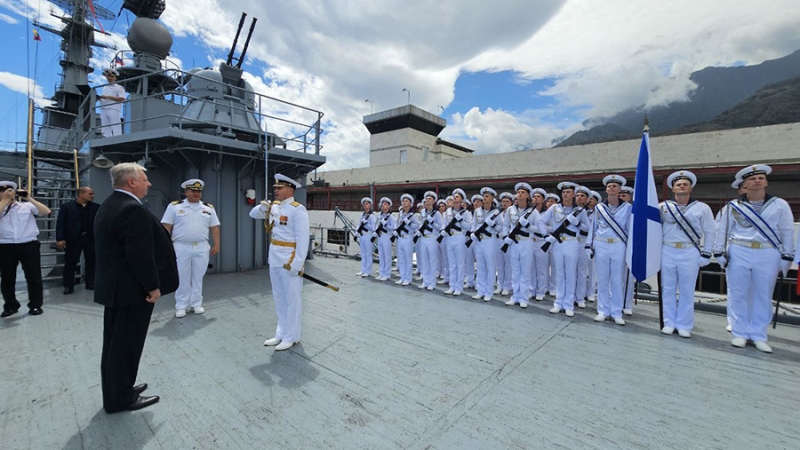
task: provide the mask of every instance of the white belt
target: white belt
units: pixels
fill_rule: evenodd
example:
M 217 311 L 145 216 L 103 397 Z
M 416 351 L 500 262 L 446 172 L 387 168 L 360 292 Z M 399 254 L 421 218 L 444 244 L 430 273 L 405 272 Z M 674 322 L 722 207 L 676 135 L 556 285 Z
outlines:
M 608 238 L 595 238 L 595 242 L 599 242 L 611 244 L 618 243 L 622 243 L 622 240 L 618 238 L 610 237 Z
M 188 246 L 192 246 L 195 247 L 199 245 L 205 244 L 208 242 L 206 241 L 190 242 L 186 241 L 180 242 L 182 241 L 175 241 L 174 244 L 184 245 Z
M 577 240 L 578 238 L 574 236 L 568 236 L 562 235 L 560 239 L 563 242 L 571 240 Z
M 528 240 L 533 239 L 532 237 L 518 236 L 516 236 L 516 241 L 519 242 L 523 240 Z
M 463 235 L 463 232 L 459 232 L 451 231 L 449 232 L 450 236 Z
M 424 233 L 423 238 L 433 238 L 439 235 L 433 234 L 425 234 Z
M 663 245 L 669 246 L 678 249 L 686 249 L 695 248 L 694 244 L 686 242 L 663 242 Z
M 741 246 L 753 249 L 763 249 L 774 248 L 772 244 L 763 242 L 752 241 L 748 241 L 735 239 L 730 239 L 730 243 Z

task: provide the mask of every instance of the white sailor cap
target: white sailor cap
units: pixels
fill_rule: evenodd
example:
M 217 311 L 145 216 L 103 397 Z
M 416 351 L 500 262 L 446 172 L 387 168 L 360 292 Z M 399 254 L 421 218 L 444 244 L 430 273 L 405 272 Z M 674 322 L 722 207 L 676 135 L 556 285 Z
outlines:
M 532 190 L 532 188 L 528 183 L 524 182 L 520 182 L 515 185 L 514 189 L 515 193 L 522 189 L 526 190 L 529 194 Z
M 545 190 L 541 188 L 535 188 L 531 190 L 531 196 L 538 194 L 542 196 L 544 198 L 546 198 L 547 194 Z
M 401 203 L 403 199 L 408 199 L 410 203 L 414 204 L 414 200 L 413 196 L 407 193 L 405 193 L 400 196 Z
M 732 188 L 737 190 L 741 188 L 741 187 L 744 182 L 745 181 L 739 178 L 737 178 L 732 182 L 731 186 Z
M 577 188 L 579 186 L 575 183 L 571 182 L 562 182 L 557 185 L 557 190 L 573 189 L 573 190 Z
M 667 179 L 667 183 L 670 187 L 674 186 L 674 182 L 681 180 L 686 180 L 690 181 L 692 187 L 696 186 L 697 178 L 693 173 L 689 171 L 681 170 L 682 171 L 677 171 L 671 174 Z
M 445 198 L 445 202 L 452 201 L 454 200 L 454 197 L 451 195 L 450 195 Z
M 602 202 L 602 196 L 596 191 L 592 190 L 589 196 L 595 198 L 598 203 Z
M 420 209 L 424 207 L 424 203 L 420 202 L 421 203 L 417 203 L 416 207 L 418 208 L 416 209 Z
M 102 73 L 103 75 L 112 74 L 116 76 L 119 76 L 119 74 L 117 70 L 109 67 L 110 68 L 105 68 Z
M 603 178 L 602 182 L 604 186 L 606 186 L 610 183 L 615 183 L 620 185 L 620 187 L 625 186 L 627 180 L 623 177 L 621 175 L 615 174 L 610 174 Z
M 514 197 L 514 195 L 508 192 L 502 192 L 499 197 L 500 200 L 507 198 L 513 201 Z
M 440 199 L 435 203 L 438 205 L 445 205 L 446 207 L 446 200 L 442 199 Z
M 203 191 L 204 187 L 204 182 L 199 179 L 191 179 L 186 181 L 181 184 L 181 188 L 186 189 L 197 191 Z
M 743 181 L 752 176 L 759 175 L 769 175 L 772 170 L 770 166 L 763 164 L 757 164 L 750 166 L 746 167 L 741 170 L 736 174 L 736 178 L 743 180 Z
M 587 195 L 587 197 L 591 195 L 591 190 L 585 186 L 578 186 L 575 190 L 577 194 L 577 192 L 582 192 Z
M 274 177 L 275 182 L 273 186 L 288 187 L 292 187 L 296 189 L 301 187 L 300 183 L 299 183 L 292 179 L 284 175 L 276 173 Z
M 634 188 L 629 186 L 622 186 L 621 188 L 621 192 L 630 194 L 632 197 L 634 193 Z
M 493 207 L 498 208 L 500 205 L 497 199 L 493 199 L 492 201 Z
M 561 200 L 559 196 L 555 194 L 551 193 L 549 193 L 548 195 L 547 193 L 546 199 L 551 199 L 555 200 L 556 203 L 560 203 Z
M 363 206 L 365 203 L 369 202 L 371 206 L 373 202 L 371 198 L 367 197 L 363 197 L 361 200 L 361 205 Z
M 480 193 L 481 195 L 490 194 L 495 197 L 497 196 L 497 192 L 493 189 L 489 187 L 483 187 L 480 191 Z
M 9 187 L 15 190 L 16 190 L 18 189 L 18 185 L 14 182 L 12 181 L 0 180 L 0 188 L 5 188 L 2 190 L 6 190 Z
M 390 208 L 393 204 L 393 203 L 390 198 L 386 197 L 382 197 L 379 202 L 379 204 L 388 203 L 388 204 Z
M 473 203 L 477 201 L 481 201 L 481 203 L 483 199 L 482 195 L 478 194 L 476 194 L 471 197 L 471 202 Z
M 436 202 L 438 199 L 438 195 L 433 191 L 426 191 L 423 196 L 423 198 L 432 197 Z
M 467 198 L 466 194 L 462 189 L 458 188 L 457 187 L 454 191 L 453 189 L 452 195 L 453 197 L 457 194 L 461 196 L 462 200 Z

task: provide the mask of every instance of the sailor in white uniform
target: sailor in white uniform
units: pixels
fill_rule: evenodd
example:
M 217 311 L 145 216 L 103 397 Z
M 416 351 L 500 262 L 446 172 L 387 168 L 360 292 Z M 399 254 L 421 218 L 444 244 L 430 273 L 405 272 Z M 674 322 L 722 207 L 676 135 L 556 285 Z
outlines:
M 441 242 L 437 242 L 439 254 L 439 266 L 437 272 L 438 279 L 436 283 L 441 285 L 445 284 L 449 284 L 449 265 L 447 257 L 447 238 L 445 235 Z M 444 220 L 448 206 L 448 200 L 452 201 L 452 197 L 449 196 L 445 199 L 439 199 L 436 204 L 439 213 L 440 225 L 435 231 L 438 235 L 445 226 Z
M 477 293 L 473 298 L 487 302 L 492 300 L 496 278 L 497 262 L 497 256 L 500 243 L 499 237 L 503 230 L 503 223 L 500 209 L 494 206 L 496 191 L 489 187 L 483 187 L 480 191 L 482 198 L 482 207 L 475 209 L 473 216 L 472 234 L 477 263 L 477 274 L 476 287 Z
M 594 320 L 600 322 L 604 321 L 611 316 L 618 325 L 626 325 L 622 315 L 624 296 L 624 276 L 626 264 L 625 260 L 628 235 L 631 221 L 632 205 L 619 199 L 619 190 L 626 182 L 625 178 L 615 174 L 606 176 L 603 180 L 608 195 L 607 200 L 599 204 L 595 208 L 594 219 L 589 231 L 589 239 L 584 251 L 593 255 L 598 287 L 598 314 Z
M 767 343 L 767 329 L 772 316 L 772 295 L 777 277 L 781 272 L 785 277 L 792 263 L 794 252 L 793 215 L 786 200 L 768 195 L 766 191 L 768 184 L 767 177 L 771 172 L 771 167 L 760 163 L 743 169 L 736 176 L 743 180 L 746 194 L 737 200 L 729 201 L 722 213 L 714 247 L 716 260 L 725 267 L 727 262 L 726 275 L 731 295 L 727 306 L 733 309 L 732 338 L 731 344 L 736 347 L 744 347 L 750 339 L 759 351 L 770 353 L 772 349 Z
M 439 267 L 439 244 L 435 241 L 442 226 L 442 216 L 436 208 L 436 204 L 438 197 L 436 193 L 432 191 L 428 191 L 424 193 L 425 202 L 424 207 L 420 212 L 419 225 L 414 234 L 413 242 L 416 242 L 417 248 L 417 263 L 421 270 L 422 278 L 422 282 L 418 287 L 421 289 L 434 290 L 436 283 L 436 272 Z
M 204 183 L 201 179 L 190 179 L 181 184 L 186 197 L 183 201 L 173 201 L 167 208 L 161 220 L 162 225 L 170 232 L 177 259 L 179 274 L 179 286 L 175 294 L 175 317 L 181 318 L 186 316 L 187 310 L 198 314 L 202 314 L 206 311 L 202 305 L 203 297 L 202 292 L 203 278 L 207 270 L 210 256 L 219 254 L 220 238 L 220 222 L 213 205 L 201 201 Z M 213 240 L 213 246 L 209 244 L 209 230 Z
M 472 216 L 470 212 L 464 208 L 463 203 L 466 194 L 462 189 L 458 188 L 453 191 L 453 206 L 446 211 L 443 223 L 444 227 L 439 234 L 447 240 L 449 271 L 449 288 L 444 294 L 458 296 L 462 293 L 465 276 L 466 249 L 465 240 L 466 242 L 465 233 L 470 227 L 472 220 Z
M 626 263 L 623 268 L 625 284 L 624 285 L 624 291 L 625 299 L 623 305 L 623 314 L 627 316 L 633 316 L 633 308 L 635 289 L 635 278 Z M 620 201 L 633 204 L 633 195 L 634 191 L 633 187 L 627 186 L 622 186 L 620 192 L 619 197 Z
M 368 197 L 361 198 L 361 203 L 363 210 L 359 223 L 359 227 L 356 232 L 360 250 L 361 270 L 355 276 L 366 277 L 370 276 L 373 262 L 373 243 L 371 239 L 376 227 L 376 217 L 372 210 L 372 200 Z
M 376 281 L 386 281 L 391 277 L 392 261 L 393 257 L 391 236 L 397 226 L 397 222 L 391 213 L 392 201 L 387 197 L 382 197 L 379 202 L 380 208 L 380 212 L 377 218 L 376 228 L 373 234 L 372 241 L 377 240 L 379 257 L 379 275 Z
M 740 197 L 746 195 L 747 190 L 743 188 L 744 181 L 738 178 L 737 178 L 732 182 L 731 187 L 737 191 L 737 196 Z M 726 307 L 727 319 L 726 331 L 731 332 L 733 320 L 732 317 L 733 313 L 733 309 L 729 307 Z M 726 203 L 720 210 L 715 217 L 716 229 L 718 234 L 720 231 L 720 221 L 723 211 L 728 207 Z M 729 305 L 732 297 L 731 294 L 730 285 L 726 283 L 727 294 L 726 297 Z M 722 232 L 725 232 L 725 228 L 722 226 Z M 720 264 L 721 268 L 722 264 Z
M 589 302 L 595 302 L 596 298 L 597 288 L 596 273 L 594 269 L 594 262 L 590 258 L 587 269 L 587 284 L 586 291 L 587 295 L 586 300 Z M 587 217 L 591 223 L 594 219 L 593 215 L 596 213 L 595 208 L 598 203 L 602 202 L 602 197 L 597 191 L 591 190 L 590 197 L 586 207 L 587 213 Z M 587 243 L 588 241 L 588 235 L 587 237 Z
M 533 247 L 543 245 L 539 242 L 533 242 L 532 238 L 535 234 L 546 235 L 546 229 L 537 210 L 533 208 L 530 199 L 531 187 L 528 183 L 521 182 L 514 185 L 517 193 L 516 205 L 509 207 L 506 211 L 504 222 L 505 227 L 503 244 L 511 254 L 512 278 L 513 293 L 510 299 L 505 304 L 509 306 L 519 304 L 521 308 L 527 308 L 530 297 L 530 278 L 532 271 L 531 267 L 533 259 Z M 548 242 L 554 245 L 555 239 L 548 235 Z
M 551 252 L 545 252 L 542 248 L 548 235 L 542 234 L 537 230 L 530 236 L 533 243 L 533 257 L 531 265 L 531 289 L 528 295 L 538 301 L 542 301 L 547 291 L 549 280 L 550 256 Z M 534 188 L 532 191 L 532 201 L 533 207 L 540 216 L 547 210 L 546 203 L 546 199 L 547 193 L 541 188 Z
M 294 200 L 295 189 L 301 187 L 299 183 L 281 174 L 275 174 L 274 190 L 275 202 L 264 200 L 250 211 L 250 216 L 255 219 L 267 219 L 266 227 L 271 236 L 268 260 L 272 290 L 278 320 L 275 335 L 264 342 L 264 346 L 275 346 L 278 351 L 288 349 L 301 340 L 302 296 L 303 279 L 299 274 L 303 270 L 309 244 L 309 220 L 306 208 Z
M 672 173 L 667 179 L 667 185 L 671 186 L 675 199 L 667 200 L 659 205 L 662 225 L 662 251 L 661 256 L 663 325 L 662 334 L 671 335 L 677 328 L 679 336 L 689 339 L 694 322 L 694 294 L 699 269 L 708 265 L 712 255 L 716 226 L 711 209 L 707 204 L 691 199 L 692 188 L 696 185 L 697 177 L 691 172 L 682 170 Z M 680 300 L 676 295 L 680 291 Z
M 555 274 L 554 251 L 547 251 L 548 258 L 548 262 L 547 295 L 554 297 L 556 296 L 556 278 Z M 558 194 L 548 193 L 545 200 L 545 206 L 548 210 L 555 204 L 559 204 L 561 200 Z M 550 233 L 554 230 L 548 226 L 547 232 Z
M 587 242 L 589 229 L 591 225 L 592 216 L 594 213 L 594 209 L 588 207 L 591 190 L 583 185 L 576 188 L 575 201 L 576 205 L 584 208 L 587 219 L 580 227 L 578 238 L 579 244 L 578 263 L 576 277 L 576 286 L 575 295 L 578 307 L 581 309 L 586 309 L 585 299 L 587 294 L 587 282 L 591 260 L 588 253 L 583 250 Z
M 510 253 L 500 251 L 501 243 L 497 247 L 497 287 L 494 291 L 495 295 L 499 294 L 507 297 L 512 289 L 512 273 L 510 257 Z M 501 225 L 502 229 L 499 239 L 502 241 L 506 236 L 502 233 L 507 233 L 507 226 L 505 223 L 508 208 L 512 206 L 515 200 L 514 195 L 508 192 L 502 192 L 499 197 L 501 201 L 501 212 L 498 218 L 503 221 Z
M 109 84 L 103 87 L 102 95 L 96 96 L 100 103 L 100 114 L 103 137 L 118 136 L 122 134 L 122 127 L 121 116 L 123 103 L 125 100 L 125 88 L 115 83 L 119 74 L 115 69 L 107 68 L 102 72 Z
M 401 207 L 397 223 L 397 227 L 392 234 L 396 242 L 397 263 L 400 279 L 395 284 L 406 286 L 410 284 L 412 280 L 413 260 L 413 252 L 414 248 L 413 237 L 420 225 L 419 220 L 416 215 L 415 211 L 412 207 L 414 198 L 409 194 L 403 194 L 401 197 Z M 421 267 L 421 271 L 426 270 L 426 267 Z M 423 265 L 418 263 L 418 267 Z

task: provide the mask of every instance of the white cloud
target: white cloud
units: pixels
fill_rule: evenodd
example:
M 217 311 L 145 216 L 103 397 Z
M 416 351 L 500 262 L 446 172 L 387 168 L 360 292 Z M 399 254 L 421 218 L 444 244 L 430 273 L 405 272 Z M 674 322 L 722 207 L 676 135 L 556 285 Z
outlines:
M 0 13 L 0 20 L 10 24 L 16 24 L 20 21 L 8 15 Z
M 12 91 L 32 96 L 37 106 L 48 106 L 53 103 L 45 96 L 43 89 L 30 78 L 7 72 L 0 72 L 0 84 Z

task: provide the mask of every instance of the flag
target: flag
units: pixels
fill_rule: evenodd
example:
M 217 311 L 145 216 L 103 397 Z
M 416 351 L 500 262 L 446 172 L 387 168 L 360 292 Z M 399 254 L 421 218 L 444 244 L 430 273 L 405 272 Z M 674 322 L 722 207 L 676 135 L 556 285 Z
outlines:
M 41 41 L 41 38 L 37 30 L 35 29 L 32 30 L 33 34 L 33 40 L 36 41 Z
M 632 225 L 629 235 L 626 260 L 636 280 L 640 282 L 660 271 L 662 238 L 662 228 L 650 153 L 649 136 L 645 131 L 642 139 L 636 171 L 633 200 Z
M 118 66 L 123 66 L 125 65 L 123 59 L 118 55 L 116 55 L 114 59 L 113 63 Z

